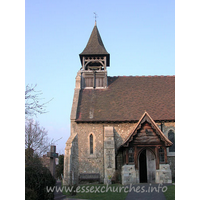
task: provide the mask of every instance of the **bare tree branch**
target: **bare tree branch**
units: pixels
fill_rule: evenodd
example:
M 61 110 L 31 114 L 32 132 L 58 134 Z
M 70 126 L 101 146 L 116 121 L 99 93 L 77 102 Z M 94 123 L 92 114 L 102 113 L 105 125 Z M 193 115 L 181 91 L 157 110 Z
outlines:
M 48 151 L 53 140 L 52 139 L 50 143 L 49 141 L 49 138 L 47 136 L 47 132 L 44 127 L 40 127 L 39 122 L 36 121 L 36 122 L 32 119 L 26 119 L 25 128 L 25 148 L 31 149 L 37 154 L 40 156 L 43 154 L 46 154 L 47 150 Z
M 39 97 L 43 94 L 42 93 L 41 91 L 36 91 L 35 89 L 37 85 L 33 86 L 31 85 L 32 86 L 27 85 L 26 87 L 25 96 L 25 116 L 37 116 L 38 112 L 40 114 L 47 113 L 46 108 L 46 104 L 50 102 L 52 99 L 44 103 L 41 103 L 41 100 L 45 98 L 41 98 Z

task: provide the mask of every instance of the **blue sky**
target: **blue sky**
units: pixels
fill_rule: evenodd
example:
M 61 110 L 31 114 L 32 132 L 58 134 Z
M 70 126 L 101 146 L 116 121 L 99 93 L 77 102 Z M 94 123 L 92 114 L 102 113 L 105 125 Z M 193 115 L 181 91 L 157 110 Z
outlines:
M 139 75 L 175 75 L 175 4 L 174 0 L 125 0 L 121 1 L 103 0 L 98 1 L 96 0 L 75 0 L 71 1 L 65 0 L 53 1 L 41 0 L 25 0 L 25 84 L 37 84 L 37 89 L 42 91 L 43 102 L 54 98 L 47 106 L 48 113 L 40 115 L 36 118 L 40 123 L 48 132 L 49 137 L 56 140 L 62 137 L 56 144 L 58 153 L 64 153 L 65 144 L 70 134 L 70 115 L 74 90 L 76 74 L 81 67 L 79 55 L 83 50 L 87 43 L 94 25 L 94 16 L 93 12 L 97 12 L 97 25 L 106 49 L 110 54 L 110 67 L 108 70 L 108 76 Z

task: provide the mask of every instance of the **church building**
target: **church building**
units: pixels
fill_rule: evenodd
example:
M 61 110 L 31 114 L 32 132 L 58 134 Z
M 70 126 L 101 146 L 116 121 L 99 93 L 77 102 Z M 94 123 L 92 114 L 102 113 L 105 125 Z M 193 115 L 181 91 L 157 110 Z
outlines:
M 119 181 L 123 184 L 138 183 L 144 182 L 151 183 L 171 183 L 175 176 L 175 76 L 108 76 L 110 64 L 110 54 L 106 51 L 95 21 L 95 24 L 86 47 L 80 55 L 81 68 L 77 73 L 75 84 L 74 94 L 70 120 L 71 120 L 71 134 L 66 143 L 64 162 L 64 177 L 63 181 L 64 185 L 79 183 L 83 181 L 97 180 L 105 184 L 114 179 Z

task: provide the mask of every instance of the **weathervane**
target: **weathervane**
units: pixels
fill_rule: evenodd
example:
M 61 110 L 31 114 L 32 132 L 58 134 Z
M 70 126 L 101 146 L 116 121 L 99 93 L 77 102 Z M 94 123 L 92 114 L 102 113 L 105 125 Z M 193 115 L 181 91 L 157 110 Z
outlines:
M 95 24 L 96 26 L 96 20 L 97 16 L 96 12 L 94 12 Z

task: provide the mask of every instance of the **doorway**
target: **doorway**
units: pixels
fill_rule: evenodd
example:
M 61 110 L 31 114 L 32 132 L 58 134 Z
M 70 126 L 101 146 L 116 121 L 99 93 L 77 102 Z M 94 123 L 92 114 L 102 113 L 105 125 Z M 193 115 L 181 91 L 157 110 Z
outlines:
M 142 151 L 139 158 L 139 164 L 140 178 L 140 183 L 146 183 L 147 181 L 147 170 L 146 155 L 146 149 Z
M 156 161 L 154 153 L 153 153 L 149 150 L 148 149 L 144 149 L 140 154 L 139 159 L 139 169 L 140 183 L 154 183 L 155 181 L 156 164 Z

